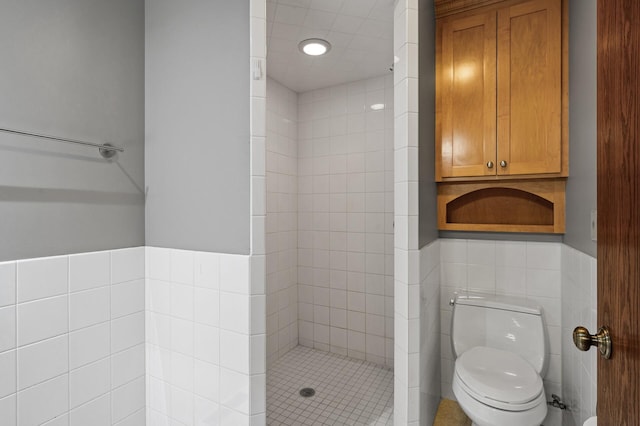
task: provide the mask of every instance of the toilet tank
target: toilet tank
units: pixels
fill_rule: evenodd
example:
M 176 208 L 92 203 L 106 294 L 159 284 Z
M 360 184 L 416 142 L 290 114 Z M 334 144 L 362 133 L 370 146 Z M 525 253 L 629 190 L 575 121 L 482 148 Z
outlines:
M 485 346 L 512 352 L 517 354 L 529 362 L 543 378 L 548 366 L 549 351 L 547 331 L 541 307 L 533 302 L 524 298 L 503 296 L 475 294 L 466 294 L 456 296 L 451 325 L 451 340 L 453 352 L 456 358 L 470 348 L 477 346 Z

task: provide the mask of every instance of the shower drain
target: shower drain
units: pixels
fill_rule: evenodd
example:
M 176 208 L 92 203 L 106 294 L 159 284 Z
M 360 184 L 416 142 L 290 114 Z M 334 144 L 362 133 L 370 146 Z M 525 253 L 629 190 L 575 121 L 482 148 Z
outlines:
M 311 397 L 315 395 L 315 390 L 312 388 L 304 388 L 300 390 L 299 393 L 301 396 L 306 398 Z

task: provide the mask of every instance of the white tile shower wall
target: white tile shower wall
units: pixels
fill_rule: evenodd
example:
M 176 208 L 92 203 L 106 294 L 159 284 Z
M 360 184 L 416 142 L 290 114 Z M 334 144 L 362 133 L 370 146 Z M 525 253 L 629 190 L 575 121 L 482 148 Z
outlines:
M 419 116 L 418 105 L 419 92 L 418 87 L 418 0 L 401 0 L 395 2 L 394 13 L 394 147 L 394 270 L 394 361 L 395 365 L 394 424 L 418 425 L 427 423 L 426 419 L 421 419 L 420 389 L 419 382 L 412 377 L 416 372 L 408 367 L 414 365 L 419 358 L 420 346 L 420 310 L 409 309 L 411 294 L 418 294 L 420 285 L 420 255 L 418 239 L 418 204 L 419 199 L 418 188 L 418 121 Z
M 242 295 L 249 301 L 248 347 L 241 343 L 249 359 L 248 393 L 246 388 L 247 377 L 235 375 L 230 371 L 221 370 L 220 382 L 222 391 L 234 382 L 237 393 L 225 394 L 221 400 L 220 424 L 241 425 L 264 425 L 266 421 L 266 221 L 267 200 L 266 189 L 266 137 L 267 105 L 266 92 L 267 88 L 266 61 L 266 0 L 250 0 L 250 38 L 251 72 L 250 81 L 251 109 L 250 132 L 251 212 L 249 272 L 246 284 L 248 291 Z M 243 410 L 244 399 L 235 397 L 246 393 L 249 397 L 249 415 L 237 412 Z M 204 404 L 196 404 L 195 416 L 201 416 Z M 214 416 L 201 424 L 217 424 Z M 221 335 L 221 345 L 227 341 L 227 333 Z M 221 265 L 226 264 L 229 258 L 224 255 L 221 259 Z M 237 279 L 246 279 L 242 269 Z M 221 320 L 225 317 L 221 309 Z M 222 284 L 224 276 L 220 275 Z M 221 355 L 222 363 L 224 367 L 224 360 Z M 223 285 L 220 290 L 226 290 Z
M 252 414 L 264 420 L 265 374 L 264 295 L 251 295 L 256 292 L 252 285 L 251 256 L 210 253 L 147 247 L 147 326 L 146 330 L 147 352 L 147 401 L 149 425 L 249 425 Z
M 450 341 L 451 309 L 449 301 L 458 291 L 476 291 L 493 294 L 518 296 L 533 300 L 542 306 L 548 330 L 550 347 L 550 359 L 548 372 L 544 378 L 544 384 L 547 395 L 556 394 L 561 395 L 562 378 L 561 359 L 562 350 L 561 335 L 561 264 L 562 244 L 558 243 L 449 239 L 441 239 L 441 307 L 442 395 L 446 398 L 455 399 L 451 387 L 454 362 Z M 550 426 L 560 426 L 563 413 L 558 409 L 549 407 L 549 413 L 543 424 Z
M 302 345 L 391 366 L 393 358 L 393 81 L 390 75 L 302 93 L 298 98 L 298 298 L 299 341 Z
M 297 221 L 297 154 L 297 94 L 269 77 L 267 84 L 266 193 L 266 290 L 267 324 L 267 365 L 270 365 L 298 343 L 297 268 L 297 246 L 298 242 Z
M 572 334 L 573 328 L 582 324 L 594 333 L 597 328 L 597 259 L 564 244 L 562 250 L 562 377 L 563 399 L 569 406 L 570 410 L 564 412 L 563 424 L 567 426 L 575 426 L 582 425 L 587 418 L 595 415 L 597 395 L 597 351 L 582 352 L 577 350 L 572 343 Z
M 440 346 L 441 342 L 440 329 L 440 241 L 436 240 L 420 250 L 420 280 L 419 297 L 413 294 L 409 295 L 409 309 L 420 309 L 420 339 L 419 368 L 416 368 L 413 354 L 409 357 L 410 362 L 409 371 L 414 372 L 419 370 L 419 374 L 410 374 L 410 379 L 419 381 L 420 395 L 420 418 L 423 424 L 432 424 L 436 414 L 441 397 L 441 377 Z M 415 388 L 415 383 L 411 381 L 408 387 Z M 419 301 L 419 307 L 414 305 Z
M 145 426 L 144 269 L 144 247 L 16 261 L 0 263 L 0 417 L 2 425 L 67 425 L 71 426 L 100 425 Z

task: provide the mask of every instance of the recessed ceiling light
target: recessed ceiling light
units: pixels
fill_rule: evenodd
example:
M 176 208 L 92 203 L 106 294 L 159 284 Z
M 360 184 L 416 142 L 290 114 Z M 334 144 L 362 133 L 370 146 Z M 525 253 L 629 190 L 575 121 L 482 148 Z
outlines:
M 385 108 L 385 104 L 381 103 L 375 103 L 377 104 L 373 104 L 370 106 L 371 110 L 377 111 L 382 110 Z
M 326 54 L 331 48 L 330 42 L 320 39 L 307 39 L 300 42 L 298 46 L 301 52 L 311 56 L 318 56 Z

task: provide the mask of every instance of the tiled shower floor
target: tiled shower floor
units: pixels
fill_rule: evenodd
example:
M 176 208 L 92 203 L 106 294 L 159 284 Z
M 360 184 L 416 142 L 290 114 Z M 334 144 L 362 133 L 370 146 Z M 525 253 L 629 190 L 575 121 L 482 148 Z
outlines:
M 286 425 L 365 425 L 386 426 L 393 425 L 393 370 L 375 364 L 338 355 L 319 351 L 298 345 L 277 361 L 267 370 L 267 426 Z M 300 388 L 312 387 L 316 392 L 313 397 L 305 398 L 299 395 Z

